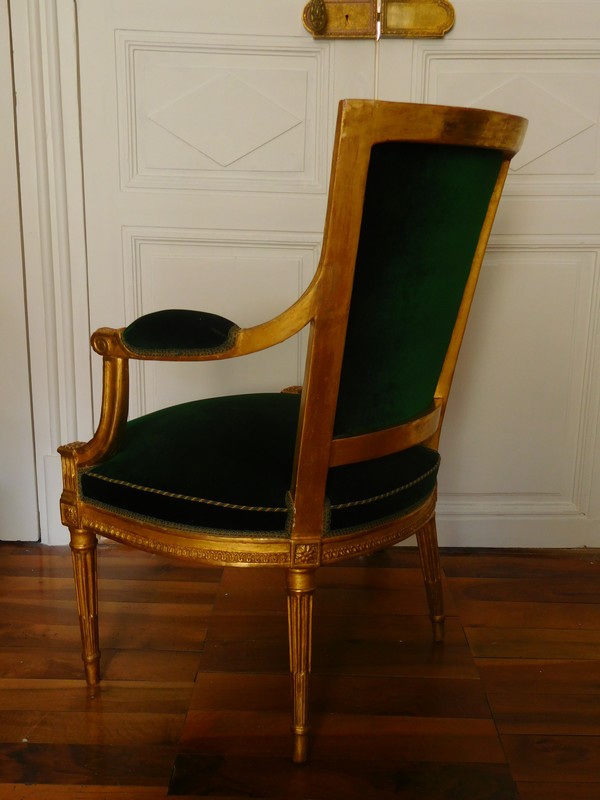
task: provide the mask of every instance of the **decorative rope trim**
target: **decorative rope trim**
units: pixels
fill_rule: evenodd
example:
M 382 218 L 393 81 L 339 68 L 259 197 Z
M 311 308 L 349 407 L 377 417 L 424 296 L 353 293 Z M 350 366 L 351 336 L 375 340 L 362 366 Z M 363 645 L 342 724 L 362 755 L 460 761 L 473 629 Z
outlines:
M 372 552 L 396 541 L 402 540 L 417 532 L 427 521 L 434 514 L 436 494 L 434 489 L 425 501 L 401 510 L 395 513 L 371 522 L 348 527 L 331 529 L 324 532 L 323 539 L 324 548 L 322 557 L 324 561 L 359 555 L 363 552 Z M 407 527 L 403 527 L 377 537 L 375 548 L 371 539 L 366 542 L 351 543 L 347 542 L 334 549 L 335 540 L 350 535 L 360 535 L 360 533 L 368 533 L 375 526 L 382 524 L 404 519 L 409 515 L 419 510 L 418 517 Z
M 178 500 L 183 500 L 216 507 L 244 511 L 252 511 L 268 513 L 288 513 L 290 509 L 286 507 L 270 507 L 236 504 L 196 497 L 143 486 L 88 471 L 87 476 L 113 484 Z M 391 497 L 411 488 L 436 473 L 440 461 L 439 456 L 435 464 L 432 468 L 415 480 L 396 488 L 372 497 L 349 502 L 329 505 L 330 510 L 339 510 L 367 505 Z
M 346 503 L 332 504 L 330 509 L 337 510 L 366 505 L 393 496 L 418 484 L 427 478 L 436 473 L 439 467 L 440 460 L 439 455 L 435 466 L 422 475 L 418 478 L 408 483 L 384 493 L 372 497 Z
M 180 494 L 154 488 L 142 486 L 125 481 L 94 473 L 87 473 L 88 477 L 95 478 L 113 484 L 123 486 L 129 488 L 175 499 L 187 501 L 224 508 L 245 511 L 252 511 L 282 513 L 287 513 L 289 508 L 283 507 L 263 507 L 248 505 L 241 505 Z

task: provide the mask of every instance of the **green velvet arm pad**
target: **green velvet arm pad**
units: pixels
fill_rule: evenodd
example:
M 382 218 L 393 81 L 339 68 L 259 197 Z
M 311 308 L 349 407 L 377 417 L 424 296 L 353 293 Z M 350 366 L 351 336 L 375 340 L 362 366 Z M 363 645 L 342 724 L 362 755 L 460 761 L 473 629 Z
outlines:
M 188 310 L 162 310 L 142 316 L 132 323 L 123 331 L 122 338 L 124 344 L 131 352 L 144 356 L 169 356 L 206 355 L 226 351 L 232 346 L 239 327 L 224 317 L 204 312 Z

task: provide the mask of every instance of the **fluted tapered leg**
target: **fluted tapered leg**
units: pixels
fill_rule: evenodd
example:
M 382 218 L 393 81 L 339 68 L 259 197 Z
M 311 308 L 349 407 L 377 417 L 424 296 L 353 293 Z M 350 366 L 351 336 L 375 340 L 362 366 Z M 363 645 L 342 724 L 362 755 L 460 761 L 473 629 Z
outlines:
M 434 517 L 418 532 L 417 537 L 425 585 L 433 629 L 434 640 L 441 643 L 444 639 L 444 622 L 445 618 L 441 577 L 441 571 L 435 517 Z
M 293 702 L 293 720 L 292 729 L 294 738 L 293 747 L 293 762 L 300 763 L 306 761 L 308 749 L 308 700 L 311 663 L 312 637 L 312 617 L 313 595 L 315 587 L 315 570 L 305 570 L 289 569 L 288 574 L 288 611 L 290 662 Z
M 100 657 L 98 623 L 97 574 L 96 552 L 97 542 L 96 535 L 83 529 L 71 529 L 71 547 L 82 642 L 83 649 L 82 656 L 85 668 L 86 681 L 90 687 L 98 684 L 100 679 L 99 670 Z

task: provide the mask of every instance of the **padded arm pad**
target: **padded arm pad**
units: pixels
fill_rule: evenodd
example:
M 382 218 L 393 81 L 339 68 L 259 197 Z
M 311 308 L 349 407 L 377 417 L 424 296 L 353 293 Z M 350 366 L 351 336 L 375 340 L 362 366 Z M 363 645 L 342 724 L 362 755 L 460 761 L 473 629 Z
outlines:
M 140 317 L 123 330 L 122 341 L 128 350 L 137 355 L 163 357 L 168 356 L 207 355 L 226 351 L 231 347 L 240 328 L 236 324 L 225 318 L 214 314 L 189 310 L 161 310 Z

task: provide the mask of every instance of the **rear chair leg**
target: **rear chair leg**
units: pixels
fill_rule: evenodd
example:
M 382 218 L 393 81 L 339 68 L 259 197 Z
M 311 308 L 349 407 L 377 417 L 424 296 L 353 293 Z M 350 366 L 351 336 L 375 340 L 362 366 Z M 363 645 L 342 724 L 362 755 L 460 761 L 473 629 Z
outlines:
M 435 517 L 432 517 L 417 534 L 417 538 L 423 574 L 433 629 L 434 640 L 441 643 L 444 639 L 444 622 L 445 618 L 441 577 L 441 573 Z
M 288 616 L 290 661 L 293 701 L 293 762 L 302 763 L 306 761 L 308 750 L 308 698 L 311 664 L 313 595 L 316 583 L 315 570 L 289 569 L 287 578 L 288 594 Z
M 85 668 L 86 681 L 89 686 L 96 686 L 100 681 L 99 666 L 100 658 L 98 620 L 97 575 L 97 562 L 96 555 L 97 539 L 95 534 L 83 529 L 70 529 L 71 537 L 71 547 L 81 634 L 83 650 L 82 655 Z

